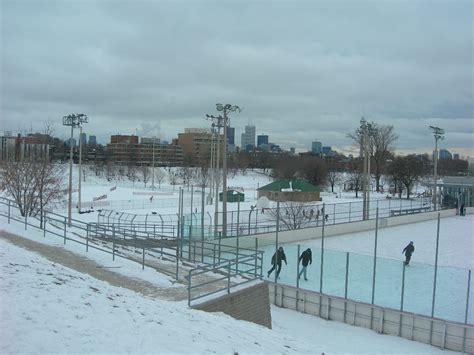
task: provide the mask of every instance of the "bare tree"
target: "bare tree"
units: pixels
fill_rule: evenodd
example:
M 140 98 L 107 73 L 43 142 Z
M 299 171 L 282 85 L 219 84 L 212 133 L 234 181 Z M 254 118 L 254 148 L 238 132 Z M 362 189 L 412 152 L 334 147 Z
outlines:
M 326 163 L 321 159 L 317 157 L 312 156 L 308 156 L 301 159 L 301 163 L 299 169 L 299 174 L 305 179 L 312 184 L 317 186 L 321 186 L 325 185 L 327 177 L 327 170 Z
M 300 165 L 297 159 L 288 155 L 283 155 L 278 157 L 274 164 L 274 168 L 272 170 L 272 177 L 279 179 L 291 179 L 296 176 Z
M 343 165 L 339 164 L 337 160 L 333 158 L 330 158 L 326 160 L 327 172 L 327 180 L 329 184 L 331 187 L 331 192 L 334 192 L 334 188 L 336 184 L 338 184 L 342 182 L 342 177 L 341 173 L 342 169 L 342 166 Z
M 150 180 L 151 172 L 148 166 L 144 165 L 143 164 L 140 168 L 140 170 L 143 180 L 145 188 L 149 180 Z
M 107 181 L 111 182 L 114 177 L 115 179 L 115 166 L 113 162 L 111 161 L 107 161 L 106 166 L 106 175 Z
M 165 178 L 165 174 L 161 167 L 157 167 L 155 171 L 155 179 L 158 183 L 159 187 L 159 189 L 161 189 L 161 185 Z
M 177 171 L 173 169 L 170 169 L 168 172 L 168 176 L 170 184 L 173 186 L 173 192 L 175 188 L 175 185 L 177 185 L 179 176 L 179 175 Z
M 210 178 L 210 171 L 209 167 L 205 166 L 201 166 L 196 172 L 194 179 L 196 183 L 196 184 L 204 188 L 208 185 Z
M 409 199 L 411 191 L 416 182 L 417 182 L 424 176 L 426 172 L 425 167 L 423 162 L 414 155 L 410 155 L 405 157 L 396 157 L 391 164 L 389 170 L 391 176 L 393 181 L 403 185 L 405 187 L 407 195 L 407 199 Z
M 62 195 L 63 188 L 62 184 L 63 180 L 63 167 L 58 164 L 53 164 L 46 159 L 35 160 L 26 158 L 20 161 L 9 160 L 3 161 L 1 166 L 2 186 L 8 196 L 12 197 L 18 206 L 22 216 L 29 215 L 35 215 L 43 211 L 48 204 L 59 199 Z
M 279 219 L 280 223 L 286 227 L 286 229 L 290 230 L 299 229 L 306 220 L 305 211 L 305 204 L 301 202 L 282 202 L 280 205 L 280 209 L 279 214 L 276 208 L 269 211 L 270 215 L 276 219 Z
M 137 169 L 135 165 L 133 164 L 128 164 L 127 167 L 127 176 L 130 181 L 135 182 L 137 179 Z
M 350 169 L 348 173 L 348 180 L 345 182 L 350 184 L 351 185 L 351 189 L 355 191 L 356 195 L 356 199 L 358 197 L 358 193 L 361 189 L 362 191 L 363 173 L 363 162 L 359 159 L 355 159 L 352 163 L 349 168 Z
M 373 162 L 371 171 L 374 172 L 376 183 L 376 191 L 380 192 L 380 180 L 386 166 L 386 162 L 392 155 L 393 148 L 392 144 L 398 139 L 398 135 L 394 131 L 394 127 L 390 125 L 380 125 L 374 122 L 370 122 L 369 146 L 370 158 Z M 348 134 L 347 136 L 353 139 L 357 146 L 361 147 L 363 140 L 363 131 L 361 128 L 357 128 L 354 132 Z
M 179 172 L 180 176 L 184 179 L 183 184 L 187 186 L 189 190 L 189 188 L 193 177 L 194 172 L 192 168 L 188 166 L 184 166 L 179 169 Z

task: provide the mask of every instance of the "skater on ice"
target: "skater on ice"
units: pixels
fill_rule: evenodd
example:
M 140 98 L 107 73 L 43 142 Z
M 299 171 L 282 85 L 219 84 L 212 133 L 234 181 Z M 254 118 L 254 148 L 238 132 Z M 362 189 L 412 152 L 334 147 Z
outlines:
M 282 262 L 283 260 L 287 266 L 287 264 L 286 255 L 285 255 L 283 247 L 280 246 L 278 250 L 274 254 L 271 261 L 272 265 L 272 268 L 268 271 L 267 276 L 269 278 L 271 273 L 277 268 L 276 274 L 276 278 L 279 278 L 280 271 L 281 271 Z
M 411 242 L 403 249 L 402 254 L 405 254 L 406 259 L 404 263 L 407 267 L 408 266 L 412 255 L 415 249 L 414 244 L 413 246 L 413 241 L 409 241 Z
M 302 253 L 300 257 L 299 256 L 299 261 L 302 262 L 302 268 L 299 273 L 298 278 L 301 278 L 301 276 L 304 272 L 304 280 L 308 281 L 307 276 L 307 269 L 308 263 L 311 264 L 312 264 L 312 252 L 310 248 L 309 248 L 302 252 Z

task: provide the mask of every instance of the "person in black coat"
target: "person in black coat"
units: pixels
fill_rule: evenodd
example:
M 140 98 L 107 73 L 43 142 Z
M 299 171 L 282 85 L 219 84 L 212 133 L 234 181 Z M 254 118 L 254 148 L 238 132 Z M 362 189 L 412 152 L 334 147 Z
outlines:
M 412 255 L 415 249 L 414 244 L 413 246 L 413 241 L 409 241 L 411 242 L 403 249 L 402 254 L 405 254 L 406 259 L 404 263 L 405 263 L 406 266 L 408 266 Z
M 287 265 L 286 255 L 285 255 L 283 247 L 279 246 L 278 252 L 277 250 L 272 257 L 271 264 L 272 262 L 272 267 L 267 273 L 267 277 L 269 278 L 271 273 L 277 268 L 276 274 L 276 278 L 278 278 L 281 270 L 282 262 L 283 260 Z
M 308 264 L 312 264 L 312 252 L 310 248 L 308 248 L 301 254 L 299 258 L 299 262 L 302 262 L 302 268 L 299 273 L 298 278 L 300 278 L 304 271 L 304 278 L 307 282 L 307 268 Z

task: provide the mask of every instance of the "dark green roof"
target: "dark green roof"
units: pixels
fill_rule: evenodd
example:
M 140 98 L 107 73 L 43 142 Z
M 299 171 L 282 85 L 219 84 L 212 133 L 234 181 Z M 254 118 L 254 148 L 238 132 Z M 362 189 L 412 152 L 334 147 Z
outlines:
M 290 189 L 290 183 L 291 181 L 291 186 L 293 190 L 297 190 L 303 192 L 320 192 L 319 187 L 313 185 L 303 180 L 291 179 L 281 179 L 283 180 L 278 180 L 257 189 L 257 190 L 268 191 L 282 191 L 282 189 Z

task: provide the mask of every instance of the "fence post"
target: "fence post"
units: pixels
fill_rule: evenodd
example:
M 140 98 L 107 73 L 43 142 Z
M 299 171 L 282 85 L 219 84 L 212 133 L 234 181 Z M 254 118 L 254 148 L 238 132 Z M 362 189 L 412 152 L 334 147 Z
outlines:
M 404 312 L 403 311 L 403 303 L 405 296 L 405 268 L 406 266 L 404 261 L 402 264 L 403 265 L 402 278 L 402 290 L 400 294 L 400 311 Z M 402 335 L 402 327 L 403 317 L 401 313 L 398 321 L 398 336 L 401 337 Z
M 258 259 L 258 240 L 259 239 L 255 238 L 255 268 L 254 273 L 255 279 L 257 276 L 257 265 Z M 263 256 L 262 258 L 260 268 L 260 279 L 262 279 L 263 265 Z
M 300 248 L 300 244 L 298 244 L 297 249 L 296 262 L 297 260 L 297 274 L 296 283 L 296 287 L 299 288 L 299 281 L 300 277 L 299 272 L 300 271 L 299 268 L 299 262 Z
M 25 230 L 27 230 L 27 217 L 28 213 L 29 212 L 25 211 L 25 219 L 24 220 Z
M 469 293 L 471 289 L 471 270 L 469 270 L 469 271 L 467 274 L 467 288 L 466 307 L 466 313 L 464 317 L 464 324 L 467 324 L 467 317 L 469 313 Z M 465 327 L 464 329 L 466 329 Z
M 277 272 L 278 268 L 278 252 L 279 246 L 278 248 L 279 238 L 279 229 L 280 209 L 280 201 L 277 201 L 277 214 L 276 219 L 277 217 L 276 224 L 275 243 L 275 258 L 273 266 L 275 267 L 274 280 L 276 284 L 278 281 Z M 256 214 L 258 217 L 258 210 Z M 276 291 L 275 293 L 275 298 L 276 296 Z M 275 300 L 276 302 L 276 297 Z
M 335 224 L 336 220 L 336 205 L 334 202 L 333 207 L 333 224 Z
M 436 294 L 437 274 L 438 261 L 439 241 L 440 221 L 440 213 L 438 213 L 437 230 L 436 245 L 435 264 L 435 268 L 433 284 L 432 308 L 431 313 L 431 317 L 434 317 L 435 301 Z M 431 342 L 431 335 L 430 337 L 430 344 Z
M 240 248 L 239 241 L 239 237 L 240 219 L 240 194 L 238 197 L 238 203 L 237 208 L 238 206 L 237 213 L 237 222 L 236 239 L 237 237 L 236 243 L 237 251 L 237 255 L 239 255 L 239 246 Z M 238 274 L 239 263 L 237 261 L 236 266 L 236 273 Z
M 231 262 L 229 259 L 228 264 L 228 276 L 227 289 L 227 293 L 230 293 L 230 283 L 231 267 Z
M 67 221 L 66 217 L 64 217 L 64 244 L 66 244 L 66 227 Z
M 372 292 L 371 303 L 374 304 L 375 292 L 376 271 L 377 262 L 377 252 L 378 232 L 379 212 L 378 207 L 376 210 L 376 221 L 375 236 L 374 251 L 373 270 L 372 290 Z
M 176 249 L 176 273 L 175 278 L 176 276 L 176 281 L 178 281 L 179 273 L 179 243 L 177 240 Z
M 351 222 L 351 210 L 352 202 L 349 202 L 349 222 Z
M 192 225 L 190 225 L 189 227 L 188 244 L 188 260 L 191 261 L 191 241 L 192 229 Z M 192 213 L 190 218 L 191 222 L 190 223 L 192 224 Z
M 12 201 L 8 200 L 8 224 L 10 224 L 10 216 L 11 202 Z
M 47 226 L 46 211 L 43 211 L 43 237 L 45 238 L 47 230 Z
M 112 252 L 113 260 L 115 260 L 115 225 L 112 225 L 112 236 L 113 250 Z
M 193 270 L 189 270 L 188 275 L 188 307 L 190 307 L 191 299 L 191 283 L 192 285 L 191 280 L 192 275 L 191 271 Z
M 346 252 L 346 262 L 345 279 L 345 285 L 344 298 L 347 299 L 348 291 L 348 285 L 349 267 L 349 252 Z
M 144 270 L 145 262 L 145 246 L 143 246 L 142 249 L 142 270 Z
M 215 267 L 216 261 L 215 262 L 216 256 L 216 245 L 217 244 L 213 243 L 213 267 Z
M 322 293 L 323 285 L 324 265 L 324 243 L 325 223 L 325 216 L 326 212 L 325 207 L 325 203 L 323 203 L 322 212 L 323 210 L 322 217 L 322 226 L 321 245 L 321 254 L 320 273 L 320 288 L 319 292 Z
M 463 323 L 467 324 L 468 319 L 469 307 L 469 301 L 471 277 L 471 270 L 469 270 L 468 273 L 468 281 L 467 292 L 466 303 L 465 318 L 465 322 Z M 467 328 L 464 328 L 463 345 L 463 351 L 466 352 L 466 336 Z
M 90 225 L 88 222 L 86 232 L 86 252 L 88 252 L 89 240 L 89 235 Z

